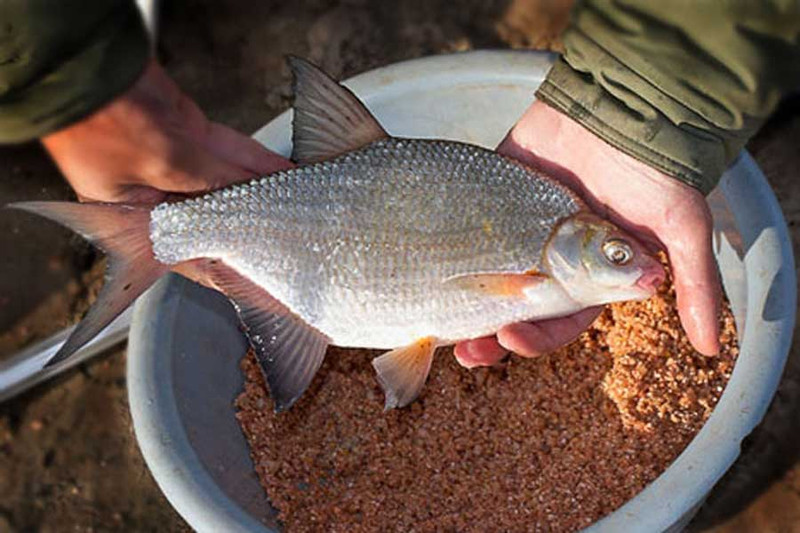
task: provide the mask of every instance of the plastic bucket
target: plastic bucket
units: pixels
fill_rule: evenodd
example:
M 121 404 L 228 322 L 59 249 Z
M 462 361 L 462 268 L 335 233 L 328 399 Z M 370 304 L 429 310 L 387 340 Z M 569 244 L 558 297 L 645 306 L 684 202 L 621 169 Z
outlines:
M 278 527 L 255 475 L 248 448 L 234 415 L 233 403 L 243 384 L 238 362 L 246 343 L 238 328 L 233 310 L 224 297 L 171 274 L 145 295 L 136 306 L 130 338 L 128 364 L 129 397 L 136 435 L 148 466 L 169 501 L 196 531 L 265 532 Z M 624 506 L 588 528 L 593 531 L 654 531 L 677 530 L 687 523 L 716 482 L 737 458 L 741 441 L 762 418 L 777 387 L 789 347 L 795 319 L 796 286 L 794 264 L 785 222 L 773 193 L 749 154 L 742 153 L 709 198 L 714 213 L 716 254 L 741 335 L 741 352 L 730 382 L 709 421 L 676 461 L 658 478 Z M 530 52 L 473 52 L 407 61 L 359 75 L 346 83 L 361 97 L 390 133 L 407 136 L 456 139 L 493 148 L 531 102 L 555 56 Z M 279 153 L 290 153 L 291 115 L 287 111 L 255 134 L 255 138 Z

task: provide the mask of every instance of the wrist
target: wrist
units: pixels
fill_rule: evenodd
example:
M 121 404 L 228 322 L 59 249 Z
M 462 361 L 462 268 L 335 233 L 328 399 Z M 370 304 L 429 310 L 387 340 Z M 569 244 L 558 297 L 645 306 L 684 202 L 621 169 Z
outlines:
M 82 120 L 42 137 L 41 142 L 76 192 L 81 198 L 112 200 L 122 199 L 131 186 L 148 182 L 152 176 L 167 173 L 172 162 L 172 144 L 178 136 L 169 132 L 190 122 L 191 105 L 180 105 L 184 96 L 155 61 L 151 60 L 141 75 L 130 88 L 117 98 Z
M 587 188 L 593 191 L 602 190 L 605 179 L 610 173 L 614 172 L 634 178 L 657 182 L 666 187 L 695 190 L 658 169 L 626 153 L 604 140 L 563 112 L 537 99 L 528 109 L 503 142 L 500 149 L 505 153 L 556 175 L 578 190 Z
M 153 120 L 164 115 L 173 105 L 170 100 L 174 100 L 174 86 L 155 60 L 151 60 L 134 84 L 115 99 L 101 107 L 83 119 L 67 126 L 47 134 L 40 139 L 45 148 L 55 157 L 76 140 L 80 139 L 95 130 L 102 129 L 123 115 L 134 121 L 142 121 L 149 117 Z
M 732 144 L 723 140 L 731 136 L 703 121 L 696 123 L 697 114 L 685 109 L 673 109 L 668 116 L 661 106 L 669 107 L 661 100 L 657 106 L 639 97 L 637 90 L 646 93 L 651 89 L 635 85 L 640 79 L 623 65 L 613 60 L 615 65 L 604 74 L 596 73 L 594 77 L 579 72 L 562 58 L 557 61 L 536 93 L 538 99 L 559 110 L 611 145 L 671 177 L 695 188 L 706 194 L 711 190 L 732 158 L 739 152 L 738 148 L 731 151 Z M 609 56 L 603 51 L 596 48 L 598 62 Z M 622 87 L 615 87 L 608 77 L 614 78 Z

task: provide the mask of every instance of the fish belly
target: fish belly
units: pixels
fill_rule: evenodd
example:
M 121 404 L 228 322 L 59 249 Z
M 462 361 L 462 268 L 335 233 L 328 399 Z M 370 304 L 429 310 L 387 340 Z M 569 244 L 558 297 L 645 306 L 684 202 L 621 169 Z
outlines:
M 537 267 L 549 235 L 558 222 L 584 208 L 579 199 L 565 187 L 509 159 L 479 147 L 447 141 L 387 139 L 329 161 L 281 172 L 179 203 L 158 205 L 151 214 L 151 238 L 156 258 L 169 265 L 201 257 L 217 257 L 258 284 L 339 346 L 393 348 L 429 335 L 445 342 L 491 334 L 504 324 L 551 314 L 560 306 L 517 298 L 480 295 L 441 282 L 455 275 L 480 272 L 523 272 Z

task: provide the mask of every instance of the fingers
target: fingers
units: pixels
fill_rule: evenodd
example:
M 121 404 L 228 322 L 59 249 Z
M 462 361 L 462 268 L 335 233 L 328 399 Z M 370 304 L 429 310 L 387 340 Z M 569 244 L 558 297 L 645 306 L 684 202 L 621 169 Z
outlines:
M 455 357 L 461 365 L 470 368 L 481 366 L 490 366 L 497 363 L 510 351 L 525 357 L 534 357 L 554 350 L 574 340 L 587 328 L 602 311 L 602 307 L 588 308 L 570 316 L 531 323 L 517 323 L 502 328 L 495 337 L 486 337 L 458 343 L 455 348 Z
M 498 332 L 497 337 L 500 345 L 517 354 L 526 357 L 534 357 L 554 350 L 574 340 L 589 326 L 602 311 L 602 307 L 590 307 L 570 316 L 529 323 L 519 323 L 506 326 Z
M 170 154 L 164 160 L 166 164 L 147 173 L 144 177 L 144 184 L 162 190 L 172 192 L 202 192 L 218 189 L 259 175 L 270 174 L 276 171 L 293 167 L 293 163 L 285 158 L 268 150 L 255 140 L 228 127 L 217 123 L 207 123 L 205 135 L 170 139 L 168 143 Z
M 250 170 L 238 166 L 215 156 L 201 147 L 188 142 L 175 143 L 172 148 L 172 152 L 168 158 L 156 159 L 152 167 L 145 170 L 140 177 L 142 185 L 146 185 L 166 192 L 179 193 L 195 193 L 211 191 L 232 183 L 239 182 L 251 177 L 255 174 Z
M 105 173 L 86 180 L 80 172 L 65 173 L 75 189 L 83 196 L 109 201 L 146 201 L 154 199 L 158 195 L 154 190 L 181 195 L 203 193 L 246 180 L 260 174 L 266 174 L 292 166 L 291 162 L 267 150 L 255 141 L 224 126 L 216 125 L 212 128 L 213 136 L 201 142 L 181 136 L 163 137 L 160 142 L 150 141 L 156 147 L 149 152 L 146 147 L 136 157 L 130 156 L 130 166 L 137 172 L 123 173 L 128 167 L 101 161 L 98 166 L 107 169 Z M 216 146 L 215 150 L 229 150 L 225 158 L 203 145 Z M 241 164 L 231 161 L 234 157 L 229 154 L 237 154 Z M 69 176 L 78 176 L 75 180 Z
M 249 179 L 255 176 L 268 174 L 295 166 L 292 162 L 275 153 L 268 150 L 255 140 L 233 129 L 218 123 L 208 123 L 205 134 L 199 138 L 187 139 L 174 144 L 180 151 L 172 157 L 171 171 L 153 175 L 147 184 L 160 189 L 175 192 L 199 192 L 217 189 Z
M 154 205 L 163 201 L 168 198 L 168 194 L 148 186 L 134 185 L 135 186 L 124 187 L 119 190 L 117 197 L 114 201 L 122 202 L 132 204 L 139 204 Z
M 293 166 L 290 161 L 266 149 L 255 140 L 228 127 L 208 120 L 196 102 L 184 94 L 180 90 L 159 65 L 153 62 L 137 86 L 136 97 L 145 114 L 153 119 L 149 124 L 157 130 L 154 143 L 157 155 L 166 145 L 169 166 L 174 167 L 147 173 L 144 184 L 172 192 L 191 192 L 215 189 L 238 182 L 256 175 L 270 173 Z M 159 133 L 165 133 L 167 138 L 159 138 Z
M 685 218 L 680 226 L 684 231 L 670 239 L 666 243 L 672 267 L 679 315 L 684 329 L 693 347 L 702 354 L 713 355 L 719 353 L 719 312 L 721 297 L 721 287 L 713 254 L 711 236 L 711 217 L 703 201 L 703 205 L 695 209 L 693 214 L 684 214 Z
M 507 355 L 508 351 L 499 344 L 495 336 L 476 339 L 466 341 L 456 344 L 454 351 L 455 356 L 459 364 L 467 368 L 472 368 L 482 366 L 490 366 L 495 364 Z
M 267 149 L 255 140 L 227 126 L 216 123 L 209 123 L 208 132 L 202 143 L 208 150 L 222 159 L 242 168 L 249 170 L 253 173 L 262 175 L 293 167 L 293 162 Z

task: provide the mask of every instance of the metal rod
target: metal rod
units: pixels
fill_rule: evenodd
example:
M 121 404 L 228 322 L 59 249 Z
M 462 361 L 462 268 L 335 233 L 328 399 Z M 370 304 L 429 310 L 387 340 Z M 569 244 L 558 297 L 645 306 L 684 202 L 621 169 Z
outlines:
M 0 403 L 20 393 L 97 355 L 127 338 L 132 312 L 130 307 L 99 334 L 70 357 L 51 367 L 44 368 L 45 364 L 54 356 L 75 327 L 67 328 L 46 339 L 31 346 L 0 362 Z

